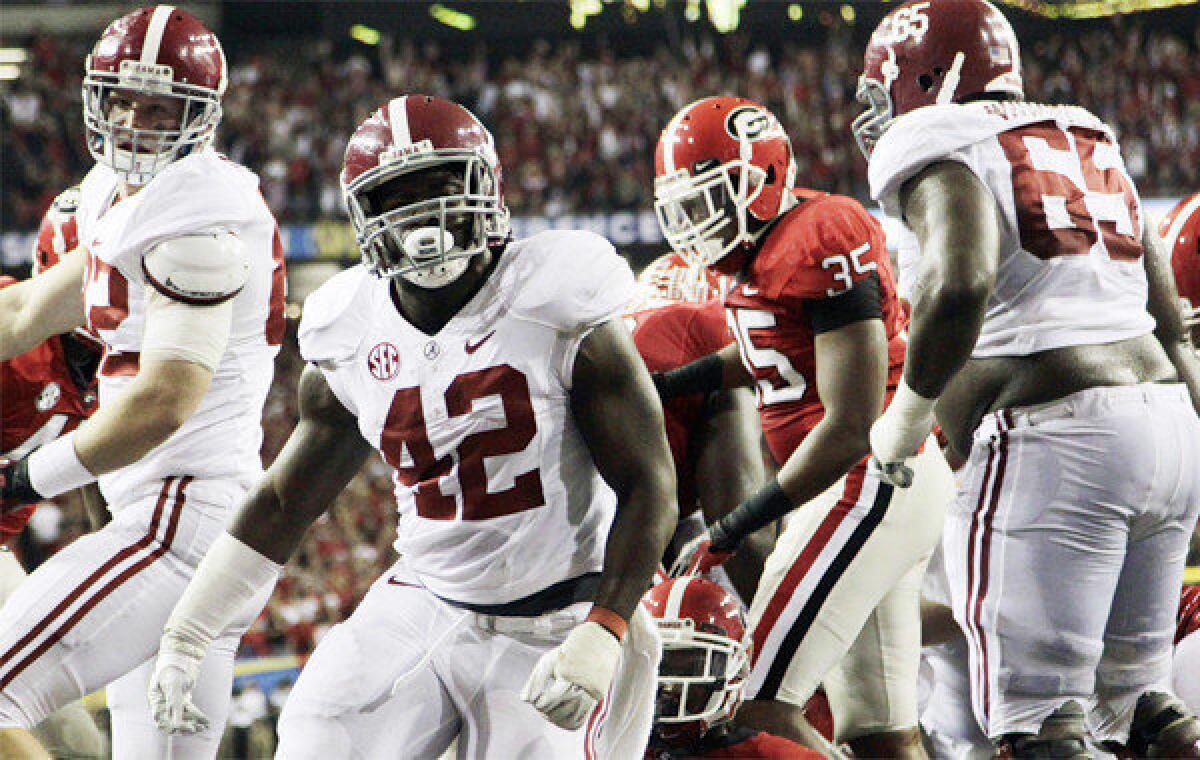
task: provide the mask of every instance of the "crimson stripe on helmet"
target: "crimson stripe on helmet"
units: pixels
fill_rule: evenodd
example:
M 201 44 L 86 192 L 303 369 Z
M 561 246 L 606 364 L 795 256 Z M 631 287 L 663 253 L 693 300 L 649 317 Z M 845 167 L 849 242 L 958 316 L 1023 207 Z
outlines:
M 148 24 L 141 51 L 140 62 L 144 64 L 156 64 L 160 50 L 162 39 L 171 14 L 176 9 L 172 5 L 160 5 L 155 8 Z
M 392 132 L 393 144 L 398 147 L 404 147 L 412 144 L 411 136 L 408 119 L 407 104 L 407 95 L 392 99 L 388 104 L 388 117 Z

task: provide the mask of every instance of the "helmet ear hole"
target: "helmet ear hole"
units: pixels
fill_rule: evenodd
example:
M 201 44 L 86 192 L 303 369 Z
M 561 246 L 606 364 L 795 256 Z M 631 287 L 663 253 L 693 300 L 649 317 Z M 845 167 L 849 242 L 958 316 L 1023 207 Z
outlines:
M 765 180 L 765 184 L 769 185 L 774 183 L 777 176 L 776 165 L 772 163 L 768 166 Z
M 922 90 L 926 92 L 930 91 L 932 89 L 934 81 L 932 76 L 928 74 L 923 74 L 918 77 L 918 83 Z

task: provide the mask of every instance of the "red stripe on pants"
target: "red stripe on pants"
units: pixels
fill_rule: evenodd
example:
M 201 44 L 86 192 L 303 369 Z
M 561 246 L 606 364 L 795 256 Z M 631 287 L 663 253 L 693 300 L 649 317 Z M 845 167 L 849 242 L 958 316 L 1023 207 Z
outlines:
M 56 630 L 0 680 L 0 689 L 7 687 L 16 677 L 61 639 L 92 609 L 122 584 L 158 559 L 169 549 L 178 525 L 185 499 L 184 491 L 193 478 L 187 475 L 181 481 L 170 510 L 167 529 L 162 542 L 148 555 L 121 573 L 92 596 Z M 157 534 L 172 478 L 167 478 L 154 511 L 149 531 L 141 540 L 117 553 L 76 588 L 45 617 L 38 624 L 31 632 L 6 653 L 0 665 L 5 664 L 40 633 L 102 576 L 125 559 L 153 543 Z
M 752 669 L 765 649 L 765 642 L 796 590 L 849 512 L 857 504 L 861 494 L 866 472 L 865 466 L 860 463 L 847 474 L 842 496 L 825 517 L 790 568 L 768 604 L 753 634 Z

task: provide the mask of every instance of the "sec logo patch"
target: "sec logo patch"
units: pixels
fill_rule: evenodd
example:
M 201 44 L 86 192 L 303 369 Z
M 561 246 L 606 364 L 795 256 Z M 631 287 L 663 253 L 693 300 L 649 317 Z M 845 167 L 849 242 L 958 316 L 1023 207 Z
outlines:
M 375 345 L 370 351 L 367 359 L 368 369 L 377 380 L 386 381 L 393 379 L 399 371 L 400 359 L 399 353 L 395 346 L 388 342 L 382 342 Z

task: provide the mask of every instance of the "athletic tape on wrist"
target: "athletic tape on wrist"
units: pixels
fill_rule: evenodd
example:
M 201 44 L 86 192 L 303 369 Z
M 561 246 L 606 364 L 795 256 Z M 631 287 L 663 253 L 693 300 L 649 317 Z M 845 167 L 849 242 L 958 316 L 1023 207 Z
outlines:
M 96 477 L 85 467 L 79 459 L 74 446 L 72 433 L 55 440 L 33 452 L 27 460 L 28 474 L 30 485 L 44 498 L 50 498 L 71 491 L 95 481 Z

